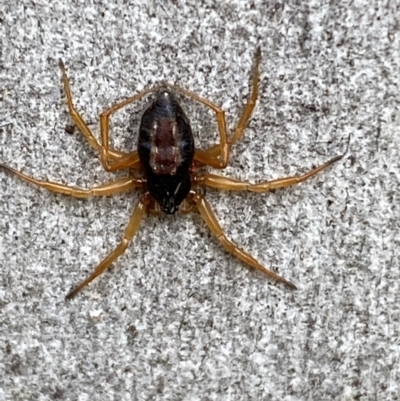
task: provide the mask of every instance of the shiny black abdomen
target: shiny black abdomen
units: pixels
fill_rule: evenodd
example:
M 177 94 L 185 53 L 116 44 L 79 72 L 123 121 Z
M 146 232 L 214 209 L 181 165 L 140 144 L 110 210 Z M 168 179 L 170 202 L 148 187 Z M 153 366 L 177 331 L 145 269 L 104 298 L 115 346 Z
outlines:
M 178 210 L 181 203 L 187 196 L 191 188 L 191 182 L 189 172 L 194 154 L 194 140 L 189 120 L 171 92 L 163 90 L 143 114 L 139 132 L 138 151 L 140 159 L 145 171 L 148 191 L 160 205 L 162 210 L 168 214 L 173 214 Z

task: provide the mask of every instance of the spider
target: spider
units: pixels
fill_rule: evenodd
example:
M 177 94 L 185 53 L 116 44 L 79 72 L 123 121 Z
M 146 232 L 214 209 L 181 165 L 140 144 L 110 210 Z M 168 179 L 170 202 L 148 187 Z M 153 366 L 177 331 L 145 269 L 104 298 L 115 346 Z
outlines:
M 107 172 L 113 172 L 123 169 L 128 169 L 128 176 L 88 189 L 77 188 L 45 180 L 38 180 L 14 169 L 0 163 L 0 167 L 24 180 L 53 192 L 70 195 L 77 198 L 88 198 L 94 196 L 107 196 L 140 188 L 144 192 L 133 211 L 120 243 L 95 269 L 93 273 L 67 294 L 65 298 L 70 299 L 109 267 L 127 248 L 137 231 L 146 212 L 173 214 L 177 212 L 187 213 L 196 208 L 212 232 L 226 250 L 236 256 L 248 265 L 264 273 L 269 277 L 296 290 L 295 285 L 273 271 L 263 266 L 248 253 L 238 247 L 227 238 L 210 205 L 198 189 L 202 186 L 226 190 L 247 191 L 260 193 L 300 183 L 312 177 L 344 156 L 340 155 L 300 176 L 293 176 L 254 184 L 209 173 L 201 168 L 207 166 L 217 169 L 225 169 L 228 163 L 232 146 L 241 138 L 254 110 L 259 90 L 259 67 L 261 59 L 261 52 L 259 47 L 255 53 L 250 98 L 245 105 L 238 123 L 232 135 L 228 136 L 224 111 L 213 103 L 183 88 L 166 83 L 147 89 L 112 106 L 100 114 L 100 123 L 101 143 L 97 140 L 79 112 L 75 108 L 72 97 L 69 80 L 64 63 L 59 61 L 70 116 L 91 147 L 99 153 L 102 165 Z M 110 147 L 109 124 L 111 116 L 120 109 L 143 98 L 151 93 L 155 93 L 155 99 L 142 115 L 137 150 L 130 152 L 124 152 Z M 189 121 L 173 93 L 180 93 L 211 109 L 215 113 L 219 132 L 219 143 L 204 150 L 195 148 L 193 135 Z

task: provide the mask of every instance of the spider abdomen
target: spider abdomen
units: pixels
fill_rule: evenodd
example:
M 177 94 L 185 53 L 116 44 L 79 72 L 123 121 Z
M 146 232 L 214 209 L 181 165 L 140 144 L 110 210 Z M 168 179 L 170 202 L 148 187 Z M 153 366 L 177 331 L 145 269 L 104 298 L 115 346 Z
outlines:
M 190 123 L 184 112 L 171 92 L 163 90 L 143 114 L 139 132 L 138 153 L 146 174 L 148 190 L 160 205 L 164 213 L 173 214 L 178 210 L 180 204 L 187 196 L 191 188 L 189 171 L 194 155 L 194 141 Z

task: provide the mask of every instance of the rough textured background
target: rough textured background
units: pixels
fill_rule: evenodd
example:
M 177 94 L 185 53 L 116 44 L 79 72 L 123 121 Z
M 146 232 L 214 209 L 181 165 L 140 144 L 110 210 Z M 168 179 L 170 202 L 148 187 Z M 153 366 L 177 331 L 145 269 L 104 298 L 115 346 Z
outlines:
M 37 189 L 0 170 L 0 400 L 398 400 L 400 391 L 399 334 L 400 297 L 399 182 L 400 116 L 399 112 L 400 42 L 398 3 L 373 1 L 314 2 L 218 1 L 115 1 L 33 2 L 0 0 L 0 161 L 39 178 L 88 187 L 112 179 L 103 171 L 97 155 L 76 129 L 71 135 L 58 66 L 59 57 L 66 63 L 76 104 L 97 136 L 97 115 L 111 104 L 161 80 L 178 83 L 226 108 L 229 129 L 233 129 L 248 94 L 254 51 L 260 44 L 262 53 L 260 100 L 244 139 L 234 149 L 230 165 L 223 174 L 255 181 L 303 172 L 333 156 L 349 150 L 345 158 L 323 174 L 299 186 L 266 194 L 229 193 L 207 190 L 206 194 L 228 235 L 262 262 L 298 284 L 298 291 L 292 292 L 248 268 L 221 248 L 198 215 L 147 218 L 126 254 L 107 272 L 70 303 L 63 299 L 67 291 L 90 273 L 97 263 L 118 244 L 138 193 L 82 201 Z M 113 119 L 113 138 L 122 149 L 135 146 L 128 133 L 136 129 L 145 101 Z M 192 102 L 183 100 L 200 144 L 209 143 L 216 139 L 214 117 Z

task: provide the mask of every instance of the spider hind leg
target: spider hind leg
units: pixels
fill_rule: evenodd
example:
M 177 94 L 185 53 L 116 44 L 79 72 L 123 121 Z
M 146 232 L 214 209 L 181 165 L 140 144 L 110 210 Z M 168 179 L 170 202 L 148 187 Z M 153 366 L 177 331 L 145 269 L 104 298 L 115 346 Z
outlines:
M 66 299 L 70 299 L 74 297 L 77 293 L 87 285 L 94 279 L 104 272 L 116 259 L 124 253 L 128 246 L 131 241 L 138 230 L 141 222 L 145 214 L 149 201 L 149 195 L 144 195 L 139 201 L 132 214 L 129 222 L 122 239 L 120 243 L 96 268 L 88 278 L 83 281 L 66 295 Z
M 297 289 L 297 287 L 291 282 L 269 269 L 263 266 L 255 259 L 251 255 L 239 248 L 227 238 L 216 217 L 209 203 L 200 195 L 196 193 L 192 193 L 192 198 L 196 205 L 201 215 L 212 232 L 217 238 L 225 249 L 227 251 L 231 253 L 248 265 L 262 272 L 272 279 L 283 283 L 291 289 Z

